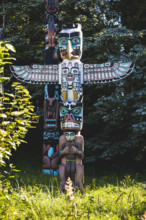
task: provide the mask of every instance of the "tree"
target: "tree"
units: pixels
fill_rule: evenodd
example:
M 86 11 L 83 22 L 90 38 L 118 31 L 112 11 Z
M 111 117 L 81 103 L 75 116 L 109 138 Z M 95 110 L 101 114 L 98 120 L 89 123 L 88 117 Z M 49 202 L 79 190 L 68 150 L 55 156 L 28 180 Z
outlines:
M 98 87 L 97 91 L 99 95 L 97 101 L 90 101 L 90 106 L 93 106 L 93 102 L 95 108 L 90 109 L 90 112 L 87 116 L 86 129 L 89 126 L 90 133 L 87 133 L 89 139 L 86 143 L 88 148 L 88 154 L 91 150 L 91 155 L 97 155 L 96 158 L 102 158 L 107 160 L 112 158 L 116 161 L 123 161 L 128 164 L 133 161 L 138 160 L 145 160 L 144 149 L 145 151 L 145 136 L 144 134 L 146 130 L 145 118 L 146 112 L 146 106 L 144 101 L 146 93 L 145 84 L 145 58 L 145 41 L 144 18 L 141 20 L 138 19 L 139 13 L 143 14 L 145 2 L 141 1 L 142 5 L 137 1 L 131 1 L 127 3 L 126 1 L 109 1 L 109 11 L 112 11 L 111 15 L 118 14 L 119 20 L 116 27 L 106 28 L 102 33 L 104 34 L 99 33 L 94 36 L 100 36 L 95 40 L 102 49 L 102 46 L 107 45 L 107 48 L 101 50 L 103 51 L 107 51 L 106 55 L 113 60 L 127 60 L 127 58 L 134 60 L 136 64 L 134 73 L 123 81 L 115 83 L 112 85 L 105 85 Z M 109 17 L 107 15 L 108 21 L 110 23 Z M 133 11 L 135 11 L 133 19 Z M 130 21 L 132 17 L 133 22 Z M 125 15 L 130 15 L 129 17 Z

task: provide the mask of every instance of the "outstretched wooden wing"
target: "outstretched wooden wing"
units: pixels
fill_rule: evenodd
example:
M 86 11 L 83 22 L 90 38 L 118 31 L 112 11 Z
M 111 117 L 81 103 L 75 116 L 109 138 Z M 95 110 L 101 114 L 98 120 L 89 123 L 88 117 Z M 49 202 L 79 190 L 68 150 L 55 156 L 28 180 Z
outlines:
M 15 77 L 21 81 L 28 83 L 37 84 L 57 84 L 59 81 L 59 73 L 58 69 L 59 69 L 58 65 L 38 65 L 34 64 L 36 65 L 26 66 L 11 66 L 11 71 Z
M 84 64 L 84 83 L 103 83 L 107 82 L 114 81 L 121 79 L 125 77 L 131 73 L 134 67 L 134 63 L 133 62 L 121 63 L 115 63 L 107 62 L 109 63 L 97 64 Z

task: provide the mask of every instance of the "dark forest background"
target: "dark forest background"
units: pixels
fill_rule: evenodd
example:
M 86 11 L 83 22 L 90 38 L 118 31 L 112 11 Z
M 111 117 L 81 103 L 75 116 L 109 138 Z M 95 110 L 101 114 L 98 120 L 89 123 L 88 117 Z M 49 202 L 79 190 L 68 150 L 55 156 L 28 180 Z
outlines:
M 60 31 L 63 24 L 77 22 L 82 24 L 84 39 L 84 46 L 82 62 L 87 63 L 120 62 L 135 61 L 135 70 L 126 78 L 118 82 L 83 86 L 84 92 L 84 125 L 82 133 L 85 139 L 85 158 L 84 160 L 85 166 L 93 166 L 96 168 L 112 169 L 117 168 L 122 169 L 129 168 L 140 169 L 144 167 L 145 158 L 146 140 L 146 77 L 145 73 L 146 67 L 146 32 L 145 30 L 146 18 L 145 14 L 146 10 L 146 1 L 142 0 L 82 0 L 78 1 L 72 0 L 63 0 L 59 2 L 59 19 L 58 23 Z M 3 0 L 0 6 L 0 14 L 5 16 L 4 40 L 8 40 L 15 46 L 17 53 L 15 54 L 16 60 L 15 65 L 44 64 L 45 15 L 45 4 L 44 0 Z M 42 157 L 43 119 L 43 106 L 44 86 L 30 85 L 25 84 L 32 97 L 32 101 L 36 108 L 36 112 L 40 117 L 39 122 L 36 129 L 31 129 L 28 133 L 26 138 L 28 143 L 20 147 L 17 152 L 14 152 L 13 160 L 16 161 L 19 159 L 24 162 L 28 159 L 33 166 L 39 165 L 41 170 Z M 11 81 L 15 81 L 8 68 L 4 71 L 6 76 L 11 76 Z M 12 91 L 9 83 L 4 87 L 7 92 Z

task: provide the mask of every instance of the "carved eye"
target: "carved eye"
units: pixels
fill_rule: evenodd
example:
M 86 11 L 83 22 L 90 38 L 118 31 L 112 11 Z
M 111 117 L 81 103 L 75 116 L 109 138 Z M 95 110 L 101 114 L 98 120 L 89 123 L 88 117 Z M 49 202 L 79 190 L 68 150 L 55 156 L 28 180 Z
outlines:
M 63 38 L 62 40 L 61 38 L 61 43 L 62 45 L 66 45 L 67 43 L 67 39 Z
M 65 109 L 62 109 L 62 113 L 64 114 L 66 112 Z
M 71 71 L 72 74 L 78 74 L 79 71 L 78 68 L 72 68 Z
M 63 74 L 68 74 L 69 70 L 68 68 L 64 68 L 63 70 Z
M 73 38 L 72 41 L 73 44 L 79 44 L 80 40 L 79 42 L 79 38 Z
M 63 107 L 61 108 L 60 109 L 60 116 L 63 116 L 68 113 L 67 109 Z
M 72 112 L 73 114 L 78 115 L 81 113 L 81 109 L 79 108 L 74 108 Z
M 73 132 L 69 135 L 72 137 L 76 136 L 75 135 L 75 133 Z

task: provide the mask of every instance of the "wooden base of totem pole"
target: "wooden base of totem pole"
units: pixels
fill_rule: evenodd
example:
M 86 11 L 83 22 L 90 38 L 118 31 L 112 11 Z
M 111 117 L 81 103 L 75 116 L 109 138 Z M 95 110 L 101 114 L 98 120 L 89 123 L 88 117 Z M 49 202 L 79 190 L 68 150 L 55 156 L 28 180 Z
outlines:
M 60 185 L 60 189 L 62 193 L 65 189 L 66 180 L 70 177 L 72 181 L 74 186 L 78 187 L 81 191 L 83 193 L 84 173 L 84 167 L 82 163 L 82 159 L 84 155 L 84 140 L 83 136 L 80 135 L 80 133 L 70 132 L 66 131 L 59 139 L 59 155 L 61 159 L 61 163 L 59 167 Z

